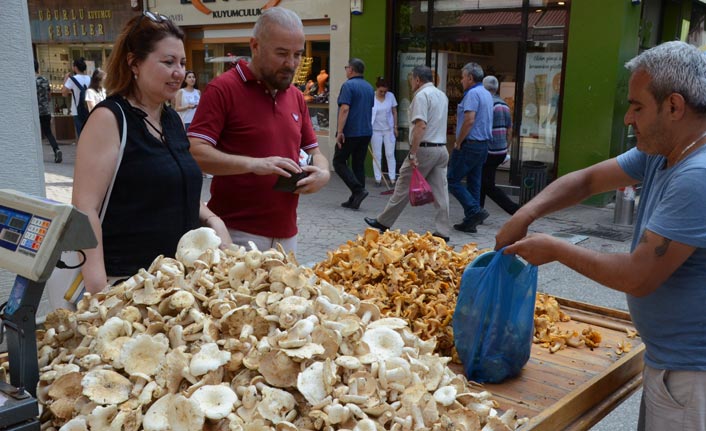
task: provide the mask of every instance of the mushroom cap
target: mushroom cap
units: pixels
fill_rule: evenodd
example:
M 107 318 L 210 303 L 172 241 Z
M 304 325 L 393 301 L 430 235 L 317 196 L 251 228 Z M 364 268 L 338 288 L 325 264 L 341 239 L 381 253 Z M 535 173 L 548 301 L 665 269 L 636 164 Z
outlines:
M 131 339 L 123 345 L 120 356 L 120 360 L 126 372 L 131 375 L 140 374 L 148 376 L 154 375 L 158 370 L 165 358 L 166 353 L 169 347 L 169 342 L 166 336 L 161 333 L 152 336 L 143 334 Z
M 92 430 L 105 430 L 110 429 L 111 422 L 119 410 L 117 405 L 102 406 L 98 405 L 100 406 L 96 406 L 87 418 L 87 422 L 89 426 Z
M 200 351 L 193 355 L 190 364 L 190 371 L 193 376 L 200 376 L 218 368 L 224 365 L 230 361 L 231 353 L 227 351 L 221 351 L 216 343 L 207 343 L 202 345 Z
M 404 328 L 408 326 L 408 322 L 403 319 L 394 317 L 388 317 L 379 319 L 369 323 L 367 327 L 368 330 L 381 327 L 384 327 L 392 329 L 400 329 Z
M 213 229 L 205 227 L 201 227 L 190 231 L 184 234 L 178 243 L 175 258 L 189 268 L 194 268 L 194 262 L 200 258 L 208 249 L 217 250 L 221 243 L 221 240 Z
M 261 358 L 258 370 L 265 379 L 267 383 L 273 386 L 281 388 L 287 388 L 296 387 L 297 383 L 297 379 L 300 369 L 300 365 L 289 357 L 286 353 L 279 350 L 271 350 Z
M 296 402 L 293 396 L 289 392 L 265 386 L 262 389 L 263 396 L 261 402 L 257 404 L 257 409 L 261 416 L 275 424 L 284 421 L 287 414 L 290 411 L 295 407 Z
M 71 372 L 61 376 L 52 383 L 48 392 L 49 397 L 55 400 L 64 399 L 69 399 L 74 400 L 82 395 L 81 381 L 83 377 L 83 374 L 79 372 Z
M 144 416 L 142 424 L 144 431 L 167 431 L 169 427 L 168 411 L 174 394 L 166 394 L 153 403 L 147 411 Z
M 435 391 L 433 395 L 434 399 L 440 404 L 447 407 L 453 404 L 456 399 L 457 391 L 454 386 L 443 386 Z
M 180 394 L 167 394 L 156 401 L 148 410 L 143 419 L 143 429 L 146 431 L 189 431 L 202 429 L 205 421 L 204 413 L 196 400 L 189 399 Z
M 282 349 L 282 351 L 291 357 L 298 359 L 310 359 L 315 356 L 323 354 L 325 351 L 324 347 L 318 344 L 312 343 L 308 343 L 301 347 L 289 349 Z
M 311 405 L 319 404 L 328 394 L 324 381 L 324 362 L 314 362 L 299 374 L 297 381 L 297 388 L 299 391 Z
M 132 386 L 131 382 L 125 377 L 112 370 L 95 369 L 87 372 L 80 382 L 83 389 L 83 394 L 98 404 L 118 404 L 126 401 L 129 397 Z
M 88 431 L 86 420 L 84 417 L 79 416 L 72 419 L 64 424 L 58 431 Z
M 364 357 L 360 358 L 363 363 L 371 363 L 372 361 L 385 360 L 385 359 L 399 357 L 402 353 L 404 346 L 404 341 L 399 333 L 387 326 L 381 326 L 370 328 L 371 324 L 360 339 L 367 344 L 370 350 L 369 354 L 365 355 Z
M 206 385 L 199 388 L 191 395 L 190 399 L 195 400 L 203 411 L 206 418 L 217 420 L 224 418 L 230 414 L 233 409 L 234 405 L 238 400 L 236 393 L 227 385 Z

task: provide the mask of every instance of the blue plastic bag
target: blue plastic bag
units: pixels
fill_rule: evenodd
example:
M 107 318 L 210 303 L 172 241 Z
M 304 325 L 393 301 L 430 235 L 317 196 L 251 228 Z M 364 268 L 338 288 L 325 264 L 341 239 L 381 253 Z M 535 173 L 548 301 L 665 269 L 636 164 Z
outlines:
M 482 383 L 486 382 L 495 383 L 518 374 L 529 358 L 532 340 L 535 299 L 537 287 L 537 266 L 522 263 L 515 255 L 503 255 L 502 251 L 483 254 L 475 259 L 464 271 L 453 319 L 454 342 L 468 379 Z

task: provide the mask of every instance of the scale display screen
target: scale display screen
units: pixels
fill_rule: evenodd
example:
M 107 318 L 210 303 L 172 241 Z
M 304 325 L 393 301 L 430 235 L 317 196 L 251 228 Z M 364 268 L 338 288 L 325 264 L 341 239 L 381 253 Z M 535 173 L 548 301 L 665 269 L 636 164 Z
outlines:
M 13 217 L 8 224 L 10 227 L 21 230 L 25 227 L 26 221 L 23 219 L 15 217 Z
M 45 218 L 24 212 L 16 209 L 0 206 L 0 246 L 11 251 L 15 251 L 30 257 L 34 257 L 38 251 L 48 231 L 51 221 Z

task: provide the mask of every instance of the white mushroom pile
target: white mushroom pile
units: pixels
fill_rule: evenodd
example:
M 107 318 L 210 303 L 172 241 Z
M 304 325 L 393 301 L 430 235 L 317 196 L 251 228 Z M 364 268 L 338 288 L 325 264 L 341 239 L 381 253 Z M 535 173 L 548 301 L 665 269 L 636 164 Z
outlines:
M 37 394 L 42 407 L 42 430 L 143 430 L 147 431 L 214 430 L 224 431 L 285 430 L 513 430 L 522 423 L 511 409 L 500 416 L 489 393 L 472 391 L 466 379 L 447 368 L 448 358 L 433 353 L 435 343 L 419 339 L 400 318 L 378 318 L 375 307 L 314 276 L 313 272 L 278 251 L 237 248 L 219 250 L 209 228 L 189 232 L 180 243 L 179 260 L 159 256 L 152 265 L 106 293 L 84 297 L 75 313 L 61 310 L 48 315 L 45 330 L 38 332 L 40 379 Z

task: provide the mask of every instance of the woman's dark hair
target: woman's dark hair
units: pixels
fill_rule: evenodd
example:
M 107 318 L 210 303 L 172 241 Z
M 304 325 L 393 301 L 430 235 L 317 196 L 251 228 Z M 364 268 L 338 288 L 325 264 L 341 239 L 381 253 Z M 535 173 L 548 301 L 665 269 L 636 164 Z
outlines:
M 102 69 L 98 68 L 96 68 L 93 73 L 90 81 L 89 88 L 91 88 L 96 91 L 100 91 L 102 86 L 102 82 L 106 75 L 106 74 Z
M 181 85 L 181 88 L 185 88 L 187 85 L 186 81 L 187 77 L 191 74 L 193 74 L 195 79 L 194 88 L 194 89 L 198 89 L 198 86 L 195 73 L 193 70 L 187 70 L 183 81 Z
M 82 73 L 86 71 L 87 67 L 87 66 L 83 57 L 77 58 L 79 59 L 74 60 L 73 65 L 74 66 L 78 69 L 78 71 Z
M 158 42 L 168 37 L 175 37 L 183 42 L 185 38 L 184 32 L 168 19 L 160 19 L 159 23 L 144 14 L 133 18 L 126 23 L 114 44 L 114 48 L 110 56 L 106 70 L 107 75 L 104 85 L 109 95 L 116 94 L 127 96 L 135 93 L 135 83 L 131 66 L 137 63 L 143 62 L 154 49 Z
M 389 89 L 389 85 L 387 81 L 384 77 L 381 76 L 377 78 L 375 86 L 377 87 L 375 88 L 384 87 Z

